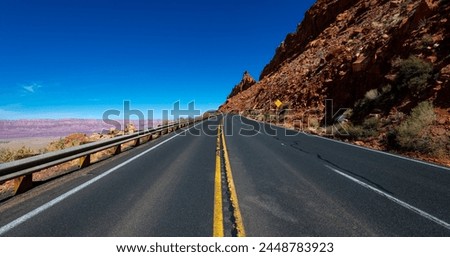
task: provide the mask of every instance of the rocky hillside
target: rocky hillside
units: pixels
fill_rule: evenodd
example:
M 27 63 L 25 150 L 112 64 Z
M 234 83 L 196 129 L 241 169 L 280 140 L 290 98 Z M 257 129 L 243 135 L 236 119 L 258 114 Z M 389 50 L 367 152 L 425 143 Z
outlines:
M 239 112 L 257 119 L 274 122 L 282 122 L 287 126 L 294 127 L 316 133 L 340 138 L 380 149 L 401 152 L 445 163 L 450 155 L 450 36 L 450 0 L 373 0 L 369 1 L 355 0 L 318 0 L 305 15 L 304 19 L 295 32 L 288 35 L 276 50 L 274 57 L 262 72 L 257 83 L 233 90 L 226 102 L 219 109 L 224 112 Z M 274 103 L 278 99 L 284 104 L 278 110 Z

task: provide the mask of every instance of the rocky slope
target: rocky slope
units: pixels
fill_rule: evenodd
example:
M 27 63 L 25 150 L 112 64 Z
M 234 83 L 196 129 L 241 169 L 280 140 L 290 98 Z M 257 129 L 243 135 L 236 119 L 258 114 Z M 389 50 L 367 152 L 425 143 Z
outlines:
M 336 137 L 384 150 L 398 151 L 439 162 L 450 163 L 450 74 L 450 0 L 373 0 L 369 1 L 355 0 L 318 0 L 305 15 L 303 22 L 278 47 L 272 60 L 262 71 L 259 82 L 247 87 L 235 88 L 220 110 L 224 112 L 239 112 L 257 119 L 275 122 L 282 122 L 287 126 Z M 284 103 L 279 110 L 274 103 L 277 99 Z M 426 116 L 434 118 L 427 122 L 420 121 Z M 404 142 L 407 137 L 414 141 L 412 145 Z M 282 117 L 270 117 L 282 113 Z M 335 112 L 343 107 L 341 114 Z

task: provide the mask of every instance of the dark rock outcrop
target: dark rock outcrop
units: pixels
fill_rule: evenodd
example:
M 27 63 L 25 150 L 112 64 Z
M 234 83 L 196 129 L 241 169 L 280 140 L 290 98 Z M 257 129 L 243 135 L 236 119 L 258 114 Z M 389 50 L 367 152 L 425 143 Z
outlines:
M 253 78 L 248 72 L 249 71 L 245 71 L 243 75 L 242 79 L 233 89 L 228 98 L 230 98 L 246 90 L 255 84 L 256 84 L 256 82 Z

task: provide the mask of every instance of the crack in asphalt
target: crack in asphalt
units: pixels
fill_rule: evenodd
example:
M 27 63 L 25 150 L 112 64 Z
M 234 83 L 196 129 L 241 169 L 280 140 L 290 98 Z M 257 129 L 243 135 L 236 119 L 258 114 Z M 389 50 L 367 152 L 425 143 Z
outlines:
M 395 194 L 391 191 L 385 188 L 379 184 L 367 178 L 349 170 L 329 160 L 324 157 L 319 153 L 314 153 L 306 150 L 301 147 L 299 141 L 296 141 L 289 143 L 287 141 L 283 140 L 278 137 L 271 137 L 274 139 L 289 146 L 297 151 L 304 153 L 311 156 L 311 157 L 340 170 L 344 171 L 349 175 L 351 175 L 358 178 L 371 185 L 390 194 L 394 195 Z

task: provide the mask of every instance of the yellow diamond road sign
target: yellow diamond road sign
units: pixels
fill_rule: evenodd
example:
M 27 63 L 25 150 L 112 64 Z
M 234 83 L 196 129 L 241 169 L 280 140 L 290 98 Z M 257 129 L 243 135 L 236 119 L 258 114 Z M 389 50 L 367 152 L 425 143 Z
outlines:
M 275 104 L 277 107 L 278 109 L 282 104 L 282 103 L 278 98 L 275 102 Z

